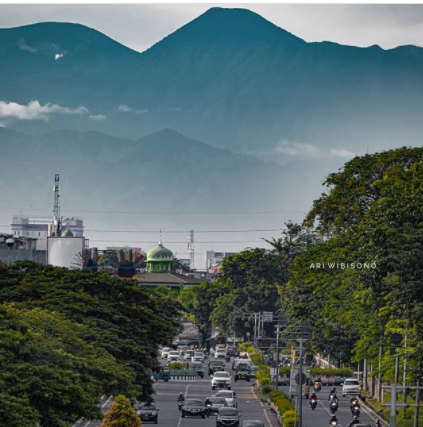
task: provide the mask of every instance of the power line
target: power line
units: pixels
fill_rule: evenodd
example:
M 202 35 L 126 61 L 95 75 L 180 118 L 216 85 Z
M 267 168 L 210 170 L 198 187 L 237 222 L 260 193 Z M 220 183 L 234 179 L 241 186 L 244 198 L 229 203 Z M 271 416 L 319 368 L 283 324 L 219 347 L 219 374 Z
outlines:
M 63 212 L 70 213 L 85 213 L 108 214 L 118 214 L 151 215 L 228 215 L 251 214 L 261 214 L 266 215 L 288 213 L 305 213 L 305 210 L 289 210 L 267 211 L 116 211 L 94 210 L 63 210 Z M 50 210 L 30 207 L 6 207 L 0 206 L 0 210 L 14 210 L 37 211 L 50 212 Z
M 91 243 L 92 242 L 113 242 L 132 243 L 153 244 L 157 244 L 157 241 L 142 241 L 136 240 L 138 241 L 132 240 L 107 240 L 89 239 Z M 196 241 L 196 243 L 206 244 L 225 243 L 250 243 L 259 242 L 263 243 L 263 240 L 236 240 L 234 241 Z M 186 241 L 167 241 L 164 243 L 169 244 L 186 244 Z
M 199 231 L 195 230 L 195 234 L 204 233 L 241 233 L 264 232 L 280 232 L 282 229 L 252 229 L 248 230 L 205 230 Z M 85 229 L 86 232 L 90 232 L 113 233 L 134 233 L 155 234 L 159 234 L 160 230 L 105 230 L 89 229 Z M 161 233 L 166 234 L 188 234 L 189 230 L 176 231 L 172 230 L 173 231 L 167 231 L 161 230 Z

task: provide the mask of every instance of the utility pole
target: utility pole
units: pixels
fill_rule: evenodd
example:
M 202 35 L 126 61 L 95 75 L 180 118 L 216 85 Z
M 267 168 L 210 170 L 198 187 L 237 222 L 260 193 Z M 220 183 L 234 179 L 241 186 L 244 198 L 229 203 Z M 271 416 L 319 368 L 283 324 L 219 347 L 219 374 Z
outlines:
M 281 325 L 278 323 L 279 324 L 275 325 L 276 331 L 276 355 L 275 360 L 276 358 L 275 367 L 275 376 L 276 380 L 275 381 L 275 385 L 274 389 L 277 391 L 278 391 L 278 387 L 279 367 L 279 338 Z
M 302 427 L 302 392 L 303 386 L 302 388 L 303 382 L 303 374 L 302 370 L 303 366 L 302 352 L 303 348 L 303 338 L 298 339 L 300 343 L 299 354 L 299 379 L 300 377 L 299 384 L 298 401 L 299 415 L 298 419 L 299 423 L 298 422 L 298 427 Z
M 257 348 L 257 314 L 259 313 L 254 313 L 254 337 L 253 339 L 254 347 Z
M 398 384 L 399 378 L 399 354 L 396 354 L 395 363 L 395 383 Z
M 406 404 L 406 385 L 407 365 L 407 332 L 405 333 L 404 354 L 404 359 L 403 378 L 403 404 Z
M 379 351 L 379 357 L 378 376 L 378 401 L 381 402 L 382 400 L 382 379 L 381 368 L 382 350 L 382 339 L 380 336 Z
M 417 375 L 416 388 L 417 386 L 416 393 L 416 399 L 415 404 L 416 404 L 414 420 L 414 427 L 418 427 L 419 421 L 419 416 L 420 396 L 420 382 L 421 384 L 420 378 L 420 374 L 421 374 L 420 370 L 421 366 L 420 365 L 420 361 L 418 361 L 417 370 Z

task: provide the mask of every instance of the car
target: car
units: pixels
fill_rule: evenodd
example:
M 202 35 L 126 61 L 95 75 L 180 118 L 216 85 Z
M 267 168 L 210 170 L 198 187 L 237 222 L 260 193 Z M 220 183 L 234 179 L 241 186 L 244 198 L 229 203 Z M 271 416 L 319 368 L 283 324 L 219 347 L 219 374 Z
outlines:
M 236 347 L 230 346 L 229 346 L 226 348 L 227 354 L 228 355 L 232 357 L 237 357 L 239 353 Z
M 184 355 L 184 360 L 189 361 L 187 360 L 191 361 L 191 360 L 194 355 L 194 350 L 187 350 Z
M 189 369 L 197 371 L 197 374 L 202 378 L 204 378 L 204 369 L 202 363 L 197 362 L 187 363 L 188 370 Z
M 211 375 L 215 373 L 215 372 L 222 371 L 225 369 L 225 365 L 223 361 L 210 361 L 208 367 L 208 375 Z
M 169 354 L 169 353 L 171 350 L 172 349 L 168 347 L 164 347 L 162 350 L 161 354 L 161 358 L 164 359 L 168 358 Z
M 250 373 L 251 369 L 250 368 L 251 364 L 247 363 L 244 362 L 246 361 L 242 361 L 242 362 L 237 364 L 235 367 L 235 372 L 239 371 L 240 370 L 249 371 Z
M 215 359 L 224 358 L 225 360 L 226 356 L 226 351 L 227 350 L 223 349 L 220 348 L 216 350 L 215 355 L 214 354 Z
M 155 404 L 141 404 L 136 412 L 138 416 L 143 422 L 150 421 L 154 422 L 156 425 L 158 422 L 158 413 L 159 409 L 158 408 L 157 409 Z
M 243 364 L 250 366 L 254 363 L 251 360 L 247 359 L 235 359 L 232 364 L 232 368 L 235 372 L 237 369 L 238 365 Z
M 262 421 L 258 420 L 245 420 L 241 422 L 241 427 L 264 427 L 264 425 Z
M 180 355 L 179 351 L 170 351 L 168 356 L 168 360 L 169 362 L 178 361 L 180 356 Z
M 205 361 L 205 357 L 203 353 L 201 352 L 194 352 L 194 353 L 191 359 L 192 362 L 199 362 L 203 363 Z
M 229 373 L 230 372 L 222 371 L 218 371 L 212 375 L 211 386 L 212 386 L 212 390 L 215 390 L 217 388 L 227 388 L 229 391 L 231 388 L 231 377 Z
M 240 418 L 241 416 L 239 412 L 236 408 L 230 407 L 221 407 L 217 413 L 216 423 L 216 427 L 238 427 L 240 423 Z
M 216 415 L 218 411 L 221 407 L 226 407 L 228 406 L 226 400 L 222 397 L 217 397 L 213 396 L 208 398 L 212 405 L 210 408 L 210 412 L 212 415 Z
M 342 390 L 342 396 L 344 397 L 347 395 L 359 395 L 360 393 L 360 384 L 358 380 L 358 379 L 351 378 L 347 378 L 344 382 Z
M 182 418 L 183 418 L 187 416 L 200 416 L 204 419 L 206 415 L 206 411 L 205 406 L 203 401 L 199 399 L 187 399 L 181 409 L 181 414 Z
M 243 380 L 249 382 L 251 378 L 250 371 L 249 369 L 238 369 L 235 373 L 234 377 L 234 381 Z
M 182 346 L 180 347 L 179 348 L 180 356 L 183 356 L 186 352 L 186 351 L 190 350 L 190 347 L 188 346 Z
M 254 379 L 256 378 L 256 372 L 261 369 L 260 368 L 260 367 L 255 365 L 251 365 L 250 368 L 250 377 Z
M 229 390 L 219 390 L 215 395 L 215 397 L 223 397 L 226 401 L 227 405 L 230 407 L 235 407 L 235 409 L 238 405 L 236 392 Z

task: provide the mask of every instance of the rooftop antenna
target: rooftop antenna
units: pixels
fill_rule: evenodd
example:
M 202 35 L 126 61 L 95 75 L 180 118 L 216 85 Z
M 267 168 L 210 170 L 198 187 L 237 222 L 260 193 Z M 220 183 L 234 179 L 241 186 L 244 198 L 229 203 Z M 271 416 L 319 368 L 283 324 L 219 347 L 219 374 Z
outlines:
M 61 232 L 61 219 L 60 214 L 59 193 L 59 174 L 55 174 L 55 183 L 53 188 L 54 194 L 54 200 L 53 221 L 53 225 L 51 235 L 54 236 L 60 236 Z
M 160 228 L 159 233 L 159 245 L 162 245 L 161 230 Z
M 192 229 L 190 230 L 189 241 L 188 245 L 190 256 L 190 266 L 191 270 L 194 270 L 194 260 L 195 256 L 194 243 L 194 230 Z

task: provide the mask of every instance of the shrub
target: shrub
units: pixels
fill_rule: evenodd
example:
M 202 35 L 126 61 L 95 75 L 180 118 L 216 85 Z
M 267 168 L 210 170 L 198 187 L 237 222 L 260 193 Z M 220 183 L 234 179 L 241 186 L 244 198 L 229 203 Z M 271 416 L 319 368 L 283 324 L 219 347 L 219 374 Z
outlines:
M 347 368 L 337 369 L 332 368 L 328 369 L 320 368 L 310 368 L 310 375 L 314 377 L 322 376 L 323 377 L 344 377 L 342 378 L 350 377 L 354 374 L 353 373 L 352 369 Z
M 276 401 L 276 405 L 281 415 L 285 415 L 286 412 L 294 412 L 294 416 L 295 415 L 295 411 L 293 410 L 293 406 L 289 399 L 285 398 L 281 398 L 283 399 L 279 399 Z
M 185 364 L 181 362 L 174 362 L 169 364 L 169 368 L 172 370 L 180 370 L 185 369 Z
M 238 347 L 239 352 L 247 352 L 247 350 L 248 348 L 253 346 L 253 343 L 251 342 L 247 342 L 240 344 Z
M 116 397 L 114 402 L 111 408 L 107 413 L 100 427 L 142 427 L 141 422 L 135 411 L 132 407 L 129 399 L 122 395 Z

